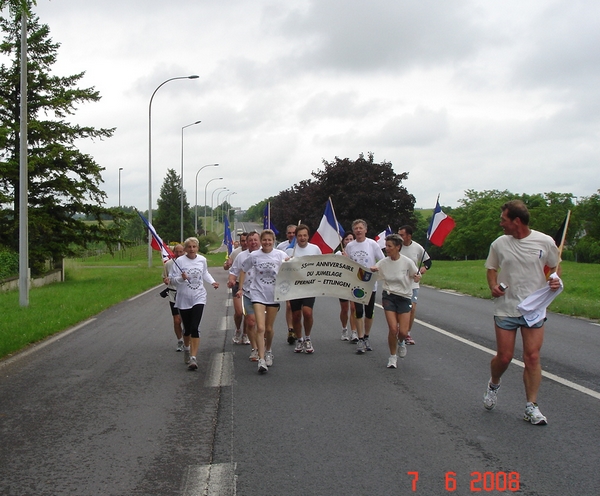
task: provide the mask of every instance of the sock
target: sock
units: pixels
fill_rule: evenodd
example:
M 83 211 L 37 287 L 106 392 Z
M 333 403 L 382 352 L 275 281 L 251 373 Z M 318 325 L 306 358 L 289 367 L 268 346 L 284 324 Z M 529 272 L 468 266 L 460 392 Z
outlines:
M 490 379 L 489 383 L 489 387 L 493 390 L 497 390 L 500 386 L 500 384 L 493 384 Z

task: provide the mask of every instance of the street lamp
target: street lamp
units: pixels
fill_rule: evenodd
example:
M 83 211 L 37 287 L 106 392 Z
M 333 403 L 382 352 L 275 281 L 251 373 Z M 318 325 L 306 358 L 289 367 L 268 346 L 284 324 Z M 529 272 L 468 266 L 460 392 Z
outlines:
M 183 132 L 185 128 L 195 125 L 200 123 L 202 121 L 197 121 L 181 128 L 181 166 L 180 189 L 181 204 L 180 207 L 180 242 L 183 242 L 184 238 L 184 178 L 184 134 Z
M 197 210 L 198 202 L 198 185 L 197 181 L 199 172 L 203 169 L 207 167 L 214 167 L 219 166 L 218 162 L 217 164 L 212 164 L 206 165 L 200 168 L 197 172 L 195 178 L 195 230 L 194 232 L 196 236 L 198 233 L 198 214 Z M 206 197 L 205 199 L 205 206 L 206 204 Z M 206 215 L 206 208 L 205 210 L 205 217 Z
M 230 197 L 235 194 L 237 194 L 237 192 L 231 192 L 226 195 L 225 200 L 229 206 L 231 206 L 229 202 L 230 202 Z M 232 224 L 231 219 L 229 219 L 229 208 L 228 206 L 227 215 L 231 226 Z
M 118 169 L 118 204 L 119 210 L 121 207 L 121 172 L 123 169 L 122 167 Z M 121 250 L 120 240 L 118 243 L 117 252 Z
M 121 206 L 121 171 L 123 170 L 122 166 L 118 171 L 118 203 L 119 209 Z
M 226 187 L 219 187 L 214 190 L 211 195 L 211 230 L 214 230 L 214 206 L 213 208 L 214 200 L 214 196 L 215 192 L 220 190 L 227 189 Z
M 217 200 L 216 205 L 217 207 L 220 205 L 219 200 L 220 202 L 220 197 L 222 193 L 226 193 L 230 190 L 227 188 L 223 189 L 225 190 L 220 191 L 217 195 Z M 217 215 L 217 222 L 219 219 L 219 215 Z M 222 214 L 222 207 L 221 209 L 220 208 Z
M 216 180 L 221 180 L 224 178 L 220 177 L 218 178 L 214 178 L 208 181 L 205 186 L 205 190 L 204 201 L 205 205 L 204 210 L 204 229 L 206 235 L 207 233 L 207 209 L 206 211 L 207 203 L 207 189 L 209 183 Z
M 199 75 L 192 75 L 188 76 L 171 78 L 164 81 L 155 89 L 150 98 L 148 110 L 148 167 L 149 171 L 148 178 L 148 195 L 149 199 L 148 218 L 149 223 L 152 224 L 152 181 L 151 177 L 152 167 L 152 125 L 151 127 L 152 119 L 152 102 L 156 93 L 162 86 L 171 81 L 182 79 L 198 79 Z M 148 267 L 152 268 L 152 249 L 151 245 L 152 237 L 150 230 L 148 233 Z

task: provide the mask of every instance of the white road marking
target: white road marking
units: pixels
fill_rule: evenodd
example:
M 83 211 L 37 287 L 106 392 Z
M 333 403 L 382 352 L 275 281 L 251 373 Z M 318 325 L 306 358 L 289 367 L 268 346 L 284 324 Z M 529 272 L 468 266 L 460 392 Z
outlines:
M 164 284 L 160 284 L 148 290 L 133 297 L 126 301 L 133 301 L 142 296 L 146 295 L 146 294 L 151 292 L 164 286 Z
M 185 496 L 232 496 L 236 494 L 236 486 L 235 463 L 220 464 L 196 466 L 188 466 L 184 477 L 182 494 Z
M 231 386 L 233 382 L 233 357 L 231 352 L 225 352 L 223 353 L 213 353 L 211 356 L 211 363 L 210 361 L 208 372 L 204 382 L 204 387 L 212 387 Z
M 421 325 L 460 342 L 467 345 L 494 356 L 496 355 L 496 351 L 493 350 L 451 333 L 436 326 L 427 323 L 415 318 L 415 322 Z M 542 370 L 542 375 L 547 378 L 580 392 L 588 395 L 597 399 L 600 399 L 600 393 L 580 385 L 556 375 Z M 524 362 L 514 359 L 511 362 L 520 367 L 524 368 Z M 376 306 L 383 309 L 382 305 L 376 304 Z

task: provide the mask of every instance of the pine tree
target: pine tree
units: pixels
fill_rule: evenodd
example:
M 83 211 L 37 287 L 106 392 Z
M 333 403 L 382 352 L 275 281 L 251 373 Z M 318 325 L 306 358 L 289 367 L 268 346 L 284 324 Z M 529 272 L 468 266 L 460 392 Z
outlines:
M 161 186 L 160 195 L 157 201 L 158 209 L 153 224 L 163 241 L 168 242 L 178 241 L 181 242 L 185 240 L 179 240 L 181 232 L 181 209 L 180 176 L 172 169 L 168 169 L 163 185 Z M 184 208 L 184 238 L 193 235 L 194 228 L 190 214 L 190 209 L 184 190 L 183 194 Z
M 80 104 L 100 101 L 100 95 L 93 87 L 82 89 L 77 87 L 85 72 L 65 77 L 53 75 L 51 71 L 60 45 L 49 38 L 49 26 L 40 24 L 38 16 L 31 14 L 28 20 L 28 140 L 29 240 L 30 265 L 33 273 L 42 271 L 46 260 L 56 262 L 67 256 L 75 255 L 79 249 L 91 243 L 106 242 L 109 248 L 117 244 L 124 214 L 115 208 L 104 208 L 106 194 L 101 188 L 103 167 L 99 166 L 92 157 L 79 151 L 75 145 L 76 140 L 109 138 L 115 129 L 101 129 L 69 123 L 68 119 Z M 6 34 L 0 45 L 0 53 L 8 57 L 9 63 L 0 65 L 0 244 L 16 249 L 18 245 L 20 87 L 20 11 L 13 6 L 10 18 L 0 18 L 0 29 Z M 91 216 L 96 222 L 85 222 L 82 218 Z M 102 220 L 108 215 L 115 221 L 108 223 Z

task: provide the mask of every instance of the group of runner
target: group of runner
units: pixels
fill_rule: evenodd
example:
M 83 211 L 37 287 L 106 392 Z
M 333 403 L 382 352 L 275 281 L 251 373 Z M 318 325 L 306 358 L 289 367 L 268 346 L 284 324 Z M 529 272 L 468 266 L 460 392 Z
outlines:
M 278 270 L 282 263 L 290 258 L 322 254 L 318 246 L 309 242 L 311 231 L 306 224 L 287 226 L 286 232 L 287 240 L 274 247 L 275 237 L 273 231 L 265 230 L 260 234 L 261 248 L 250 246 L 249 236 L 256 237 L 257 233 L 245 233 L 240 236 L 240 251 L 232 253 L 224 267 L 229 273 L 228 287 L 232 289 L 234 300 L 234 320 L 236 329 L 233 339 L 234 344 L 252 344 L 250 360 L 258 362 L 258 371 L 263 374 L 273 365 L 274 357 L 271 347 L 274 333 L 273 326 L 279 305 L 275 300 L 275 282 Z M 422 246 L 412 240 L 412 229 L 408 226 L 401 226 L 399 233 L 386 237 L 386 255 L 375 241 L 367 237 L 367 222 L 358 218 L 352 225 L 352 230 L 342 240 L 338 254 L 347 256 L 356 262 L 380 274 L 387 300 L 394 298 L 394 303 L 384 307 L 389 329 L 388 341 L 390 349 L 388 368 L 397 368 L 397 347 L 401 358 L 406 356 L 406 344 L 415 344 L 409 334 L 413 319 L 421 274 L 430 267 L 431 261 Z M 340 321 L 342 325 L 341 340 L 355 342 L 357 355 L 372 350 L 369 338 L 373 321 L 376 287 L 366 305 L 340 299 Z M 311 354 L 315 351 L 311 337 L 315 296 L 286 301 L 286 318 L 288 330 L 288 343 L 295 346 L 293 352 Z M 415 260 L 399 254 L 404 245 L 410 248 L 409 253 Z M 256 324 L 256 341 L 247 324 L 248 320 Z M 403 304 L 398 304 L 398 297 Z

